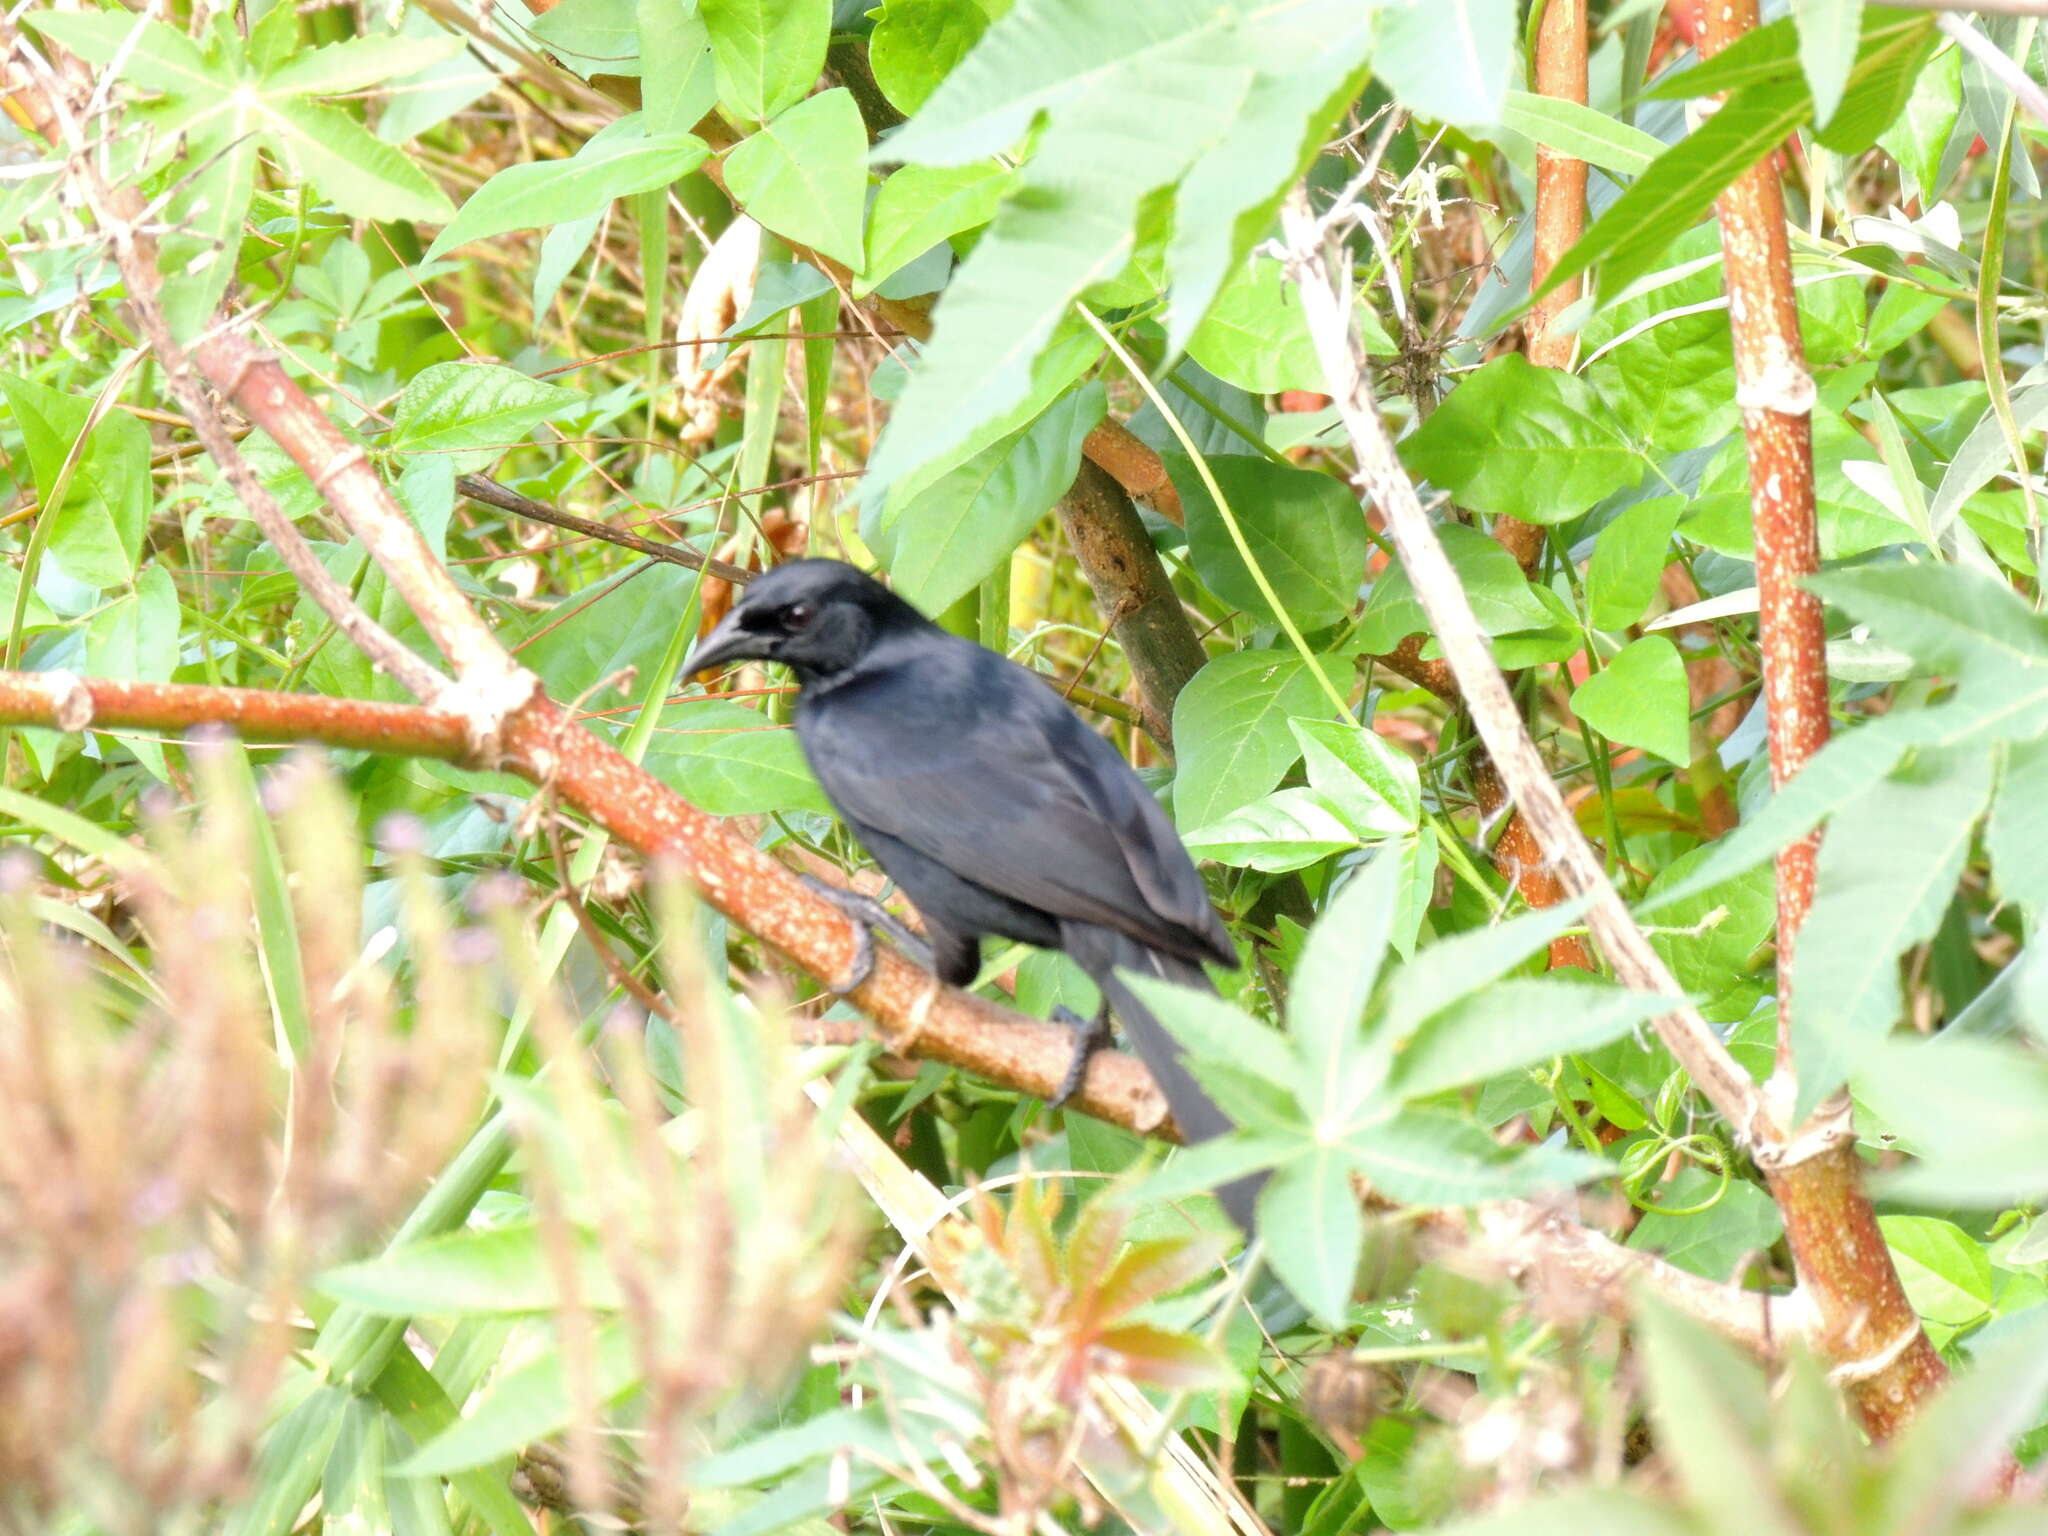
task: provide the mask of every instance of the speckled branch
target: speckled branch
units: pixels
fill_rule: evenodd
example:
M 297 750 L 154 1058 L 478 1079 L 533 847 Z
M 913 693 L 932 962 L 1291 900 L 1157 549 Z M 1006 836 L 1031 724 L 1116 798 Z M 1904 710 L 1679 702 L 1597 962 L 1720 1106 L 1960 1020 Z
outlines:
M 1718 201 L 1738 395 L 1747 447 L 1758 586 L 1763 685 L 1773 783 L 1782 786 L 1824 746 L 1830 733 L 1822 604 L 1803 585 L 1819 563 L 1811 439 L 1816 393 L 1801 343 L 1782 192 L 1776 171 L 1765 161 L 1744 172 Z M 1839 1097 L 1805 1125 L 1758 1149 L 1758 1160 L 1784 1218 L 1788 1245 L 1814 1308 L 1814 1337 L 1870 1432 L 1881 1438 L 1901 1428 L 1941 1386 L 1947 1373 L 1904 1293 L 1861 1182 L 1849 1105 Z M 1789 1026 L 1796 1000 L 1797 935 L 1812 902 L 1818 833 L 1786 847 L 1777 857 L 1779 1042 L 1769 1099 L 1782 1115 L 1795 1097 Z M 1760 25 L 1757 0 L 1709 0 L 1702 49 L 1710 58 Z

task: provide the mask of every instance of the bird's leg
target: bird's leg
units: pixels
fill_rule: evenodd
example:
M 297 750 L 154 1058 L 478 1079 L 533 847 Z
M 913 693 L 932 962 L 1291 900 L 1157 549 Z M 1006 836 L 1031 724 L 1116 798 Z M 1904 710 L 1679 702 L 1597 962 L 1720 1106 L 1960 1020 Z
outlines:
M 1108 1022 L 1108 1006 L 1106 1002 L 1094 1017 L 1088 1020 L 1062 1004 L 1053 1010 L 1053 1020 L 1070 1026 L 1074 1033 L 1074 1050 L 1070 1064 L 1056 1092 L 1047 1102 L 1049 1107 L 1058 1108 L 1067 1103 L 1082 1086 L 1092 1054 L 1110 1041 L 1111 1031 Z
M 932 965 L 931 949 L 874 898 L 833 886 L 807 874 L 798 876 L 806 886 L 848 918 L 854 930 L 855 949 L 847 978 L 827 988 L 840 997 L 859 989 L 871 976 L 874 964 L 873 930 L 879 929 L 915 963 L 928 971 Z

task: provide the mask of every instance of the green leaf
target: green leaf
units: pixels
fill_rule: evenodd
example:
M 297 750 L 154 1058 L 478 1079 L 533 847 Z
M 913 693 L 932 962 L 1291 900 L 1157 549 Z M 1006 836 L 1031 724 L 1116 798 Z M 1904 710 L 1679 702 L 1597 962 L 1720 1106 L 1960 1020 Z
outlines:
M 1401 443 L 1401 457 L 1413 472 L 1449 492 L 1466 508 L 1547 525 L 1575 517 L 1612 492 L 1634 485 L 1647 467 L 1642 457 L 1625 439 L 1603 401 L 1587 382 L 1562 370 L 1535 367 L 1519 353 L 1507 353 L 1467 375 L 1423 425 Z
M 1284 788 L 1242 806 L 1201 827 L 1183 834 L 1184 845 L 1199 859 L 1271 873 L 1282 873 L 1308 867 L 1334 854 L 1360 846 L 1361 836 L 1323 794 L 1311 788 Z
M 1626 1242 L 1631 1249 L 1659 1254 L 1675 1267 L 1724 1283 L 1738 1266 L 1753 1260 L 1782 1236 L 1784 1221 L 1774 1201 L 1759 1187 L 1739 1179 L 1732 1180 L 1715 1200 L 1719 1177 L 1699 1166 L 1686 1166 L 1672 1180 L 1654 1185 L 1647 1197 L 1689 1214 L 1652 1210 L 1642 1213 Z M 1691 1210 L 1711 1199 L 1715 1202 L 1705 1210 Z
M 763 122 L 802 99 L 822 71 L 830 39 L 833 9 L 829 0 L 699 0 L 699 9 L 714 49 L 719 101 L 736 119 Z
M 216 99 L 235 84 L 231 70 L 210 60 L 188 36 L 172 27 L 119 10 L 72 13 L 25 12 L 23 21 L 44 36 L 53 38 L 90 65 L 106 66 L 121 58 L 120 77 L 142 88 L 178 98 Z
M 1518 35 L 1518 17 L 1512 0 L 1442 0 L 1436 5 L 1392 5 L 1379 11 L 1380 28 L 1373 50 L 1374 72 L 1404 105 L 1421 118 L 1482 130 L 1499 122 Z
M 1369 728 L 1323 718 L 1302 718 L 1287 722 L 1302 747 L 1309 783 L 1343 814 L 1348 823 L 1359 833 L 1399 834 L 1413 831 L 1423 812 L 1420 778 L 1415 763 Z
M 869 44 L 869 62 L 881 91 L 898 110 L 909 116 L 922 108 L 943 78 L 971 51 L 991 22 L 1007 5 L 976 0 L 888 0 L 879 10 Z
M 1353 1165 L 1377 1190 L 1402 1203 L 1436 1207 L 1471 1204 L 1569 1187 L 1606 1173 L 1609 1165 L 1595 1157 L 1548 1145 L 1517 1152 L 1499 1146 L 1482 1126 L 1459 1115 L 1432 1109 L 1409 1109 L 1351 1133 L 1343 1146 Z
M 1732 340 L 1723 292 L 1718 228 L 1705 226 L 1680 235 L 1662 259 L 1672 264 L 1654 278 L 1646 278 L 1628 297 L 1603 305 L 1582 332 L 1583 374 L 1601 394 L 1626 434 L 1653 453 L 1668 453 L 1706 446 L 1726 438 L 1739 420 L 1734 395 Z
M 1606 1044 L 1679 1003 L 1679 999 L 1557 977 L 1498 980 L 1425 1020 L 1409 1038 L 1392 1042 L 1397 1053 L 1391 1087 L 1404 1098 L 1419 1098 L 1451 1088 L 1482 1081 L 1523 1066 Z
M 466 1229 L 387 1249 L 375 1258 L 326 1270 L 315 1281 L 321 1292 L 373 1314 L 393 1317 L 544 1313 L 561 1306 L 562 1298 L 548 1241 L 536 1224 L 523 1224 L 492 1229 Z M 594 1234 L 561 1234 L 560 1243 L 573 1256 L 580 1304 L 606 1312 L 621 1305 L 617 1281 Z
M 1515 1502 L 1493 1513 L 1455 1521 L 1435 1529 L 1438 1536 L 1589 1536 L 1694 1536 L 1696 1528 L 1677 1511 L 1642 1494 L 1618 1488 L 1583 1486 Z
M 1815 122 L 1825 126 L 1839 107 L 1857 51 L 1864 6 L 1863 0 L 1792 0 L 1792 13 L 1797 28 L 1799 62 L 1812 98 Z
M 1199 326 L 1188 336 L 1187 353 L 1212 374 L 1253 394 L 1271 394 L 1290 389 L 1322 390 L 1323 374 L 1301 307 L 1298 286 L 1287 280 L 1278 259 L 1260 254 L 1233 267 Z
M 440 188 L 399 149 L 377 139 L 344 110 L 293 98 L 271 104 L 272 128 L 265 136 L 273 149 L 344 214 L 372 219 L 440 221 L 450 218 L 454 208 Z
M 15 375 L 0 373 L 0 388 L 19 427 L 38 491 L 46 504 L 38 517 L 54 518 L 49 535 L 48 553 L 75 581 L 101 589 L 129 582 L 136 570 L 152 497 L 149 475 L 150 440 L 146 427 L 124 411 L 110 410 L 86 438 L 55 512 L 47 504 L 92 413 L 93 400 L 52 390 Z
M 1653 267 L 1673 238 L 1700 218 L 1737 175 L 1765 156 L 1806 120 L 1812 104 L 1802 79 L 1787 82 L 1784 68 L 1796 39 L 1789 25 L 1761 29 L 1708 64 L 1664 81 L 1651 95 L 1691 95 L 1739 87 L 1699 129 L 1665 152 L 1558 262 L 1543 285 L 1545 293 L 1599 262 L 1601 293 L 1616 294 Z M 1877 99 L 1898 88 L 1907 89 L 1934 34 L 1930 18 L 1885 14 L 1867 25 L 1843 95 L 1855 108 L 1841 113 L 1822 140 L 1843 153 L 1855 153 L 1890 123 L 1882 100 L 1866 111 L 1855 99 L 1868 87 Z
M 261 139 L 250 124 L 247 132 L 239 124 L 216 135 L 195 135 L 191 145 L 200 164 L 172 199 L 171 209 L 177 230 L 163 240 L 159 264 L 164 273 L 160 298 L 175 339 L 188 342 L 210 324 L 228 283 L 235 273 L 245 217 L 253 195 Z
M 1728 993 L 1748 976 L 1753 956 L 1773 932 L 1776 919 L 1776 882 L 1773 870 L 1760 866 L 1662 907 L 1649 939 L 1687 993 L 1709 1001 Z M 1652 898 L 1684 881 L 1712 855 L 1711 847 L 1700 847 L 1687 852 L 1660 870 L 1648 890 Z
M 1556 623 L 1555 615 L 1538 597 L 1511 554 L 1483 531 L 1463 524 L 1446 523 L 1436 529 L 1482 628 L 1490 637 L 1542 630 Z M 1402 567 L 1391 564 L 1375 581 L 1365 614 L 1353 632 L 1352 645 L 1369 652 L 1390 652 L 1406 635 L 1429 632 L 1429 620 Z
M 1544 947 L 1583 916 L 1584 902 L 1576 899 L 1551 908 L 1522 914 L 1496 924 L 1461 933 L 1420 950 L 1396 975 L 1390 987 L 1387 1008 L 1381 1027 L 1395 1040 L 1412 1035 L 1429 1018 L 1489 984 Z
M 403 144 L 425 133 L 472 104 L 497 85 L 494 76 L 481 68 L 458 41 L 458 49 L 443 61 L 392 82 L 376 124 L 376 135 L 386 143 Z M 400 28 L 407 36 L 436 40 L 454 40 L 454 34 L 416 8 L 407 7 Z
M 1384 1052 L 1371 1047 L 1360 1027 L 1391 936 L 1404 870 L 1397 859 L 1380 857 L 1358 871 L 1312 927 L 1291 981 L 1288 1003 L 1288 1024 L 1300 1070 L 1296 1093 L 1321 1137 L 1338 1136 L 1386 1076 Z
M 1587 602 L 1591 626 L 1608 631 L 1624 629 L 1640 621 L 1658 591 L 1662 572 L 1672 554 L 1671 539 L 1685 504 L 1684 497 L 1665 495 L 1633 504 L 1598 534 L 1587 572 Z
M 688 134 L 716 104 L 716 69 L 709 32 L 695 0 L 638 0 L 636 19 L 641 59 L 643 110 L 649 135 Z
M 1252 553 L 1283 606 L 1302 631 L 1318 629 L 1337 622 L 1354 608 L 1369 546 L 1363 513 L 1352 493 L 1334 477 L 1245 453 L 1209 457 L 1208 465 Z M 1229 534 L 1220 510 L 1186 454 L 1168 453 L 1160 455 L 1184 503 L 1190 558 L 1204 584 L 1226 602 L 1266 619 L 1274 616 Z
M 1520 132 L 1540 145 L 1630 178 L 1642 174 L 1667 147 L 1654 136 L 1583 104 L 1518 90 L 1506 91 L 1500 115 L 1501 126 Z
M 560 1355 L 553 1350 L 497 1378 L 465 1418 L 421 1447 L 395 1470 L 408 1476 L 447 1475 L 483 1465 L 516 1452 L 568 1425 L 574 1406 Z M 600 1326 L 586 1343 L 597 1403 L 608 1404 L 637 1384 L 641 1354 L 634 1332 L 619 1320 Z
M 588 141 L 569 159 L 515 164 L 499 171 L 473 193 L 428 249 L 428 259 L 474 241 L 521 228 L 544 228 L 598 213 L 618 198 L 666 186 L 697 168 L 709 152 L 703 142 L 684 132 L 648 136 L 638 116 L 620 119 Z
M 1664 1445 L 1694 1500 L 1714 1507 L 1721 1529 L 1746 1531 L 1754 1536 L 1798 1536 L 1802 1526 L 1783 1505 L 1766 1438 L 1770 1422 L 1765 1382 L 1759 1368 L 1730 1344 L 1650 1293 L 1640 1300 L 1641 1341 L 1652 1402 Z
M 1281 1165 L 1261 1191 L 1257 1207 L 1257 1221 L 1265 1242 L 1266 1261 L 1293 1295 L 1325 1326 L 1343 1328 L 1349 1311 L 1363 1245 L 1363 1220 L 1346 1160 L 1333 1149 L 1319 1149 L 1309 1155 Z
M 862 231 L 865 203 L 867 141 L 859 111 L 848 89 L 835 88 L 789 107 L 730 151 L 725 162 L 727 186 L 748 214 L 771 231 L 859 270 L 864 264 Z
M 1878 144 L 1898 162 L 1908 195 L 1916 195 L 1925 206 L 1937 201 L 1941 188 L 1940 169 L 1948 143 L 1961 112 L 1963 55 L 1959 48 L 1949 48 L 1933 57 L 1915 76 L 1912 92 L 1900 117 L 1879 137 Z
M 1893 1131 L 1920 1160 L 1883 1180 L 1887 1194 L 1951 1206 L 1996 1209 L 2018 1202 L 2038 1203 L 2048 1191 L 2048 1141 L 2039 1130 L 2048 1116 L 2048 1065 L 2037 1052 L 2004 1043 L 1942 1036 L 1932 1041 L 1891 1039 L 1865 1051 L 1852 1064 L 1857 1099 Z
M 1793 1015 L 1793 1044 L 1800 1072 L 1797 1116 L 1802 1117 L 1839 1085 L 1856 1056 L 1896 1023 L 1902 1003 L 1897 959 L 1907 948 L 1932 936 L 1950 902 L 1991 791 L 1991 766 L 1986 753 L 1966 750 L 1923 752 L 1910 767 L 1879 783 L 1836 813 L 1821 848 L 1814 904 L 1799 938 L 1798 1006 Z
M 1682 767 L 1691 761 L 1689 718 L 1690 696 L 1683 662 L 1671 641 L 1660 634 L 1637 639 L 1608 661 L 1604 668 L 1574 690 L 1570 705 L 1575 716 L 1611 741 L 1642 748 Z
M 1697 867 L 1674 886 L 1641 903 L 1641 915 L 1660 914 L 1681 902 L 1769 861 L 1780 848 L 1806 834 L 1844 803 L 1866 791 L 1892 769 L 1912 742 L 1929 734 L 1930 718 L 1904 714 L 1835 737 L 1755 815 L 1745 819 L 1739 828 L 1711 845 Z
M 863 296 L 892 274 L 940 242 L 989 222 L 1015 174 L 1010 169 L 992 163 L 953 167 L 902 166 L 883 181 L 869 211 L 867 266 L 855 287 L 856 296 Z
M 891 495 L 871 547 L 889 570 L 897 593 L 927 612 L 939 613 L 973 588 L 1007 558 L 1074 482 L 1085 438 L 1103 418 L 1107 399 L 1101 385 L 1091 383 L 1066 394 L 1024 431 L 1003 439 L 908 497 Z
M 2038 740 L 2010 745 L 2002 766 L 1984 841 L 2003 900 L 2020 902 L 2035 926 L 2048 916 L 2048 861 L 2041 858 L 2041 850 L 2048 845 L 2048 741 Z
M 262 78 L 264 94 L 323 96 L 361 91 L 399 77 L 424 70 L 464 52 L 461 40 L 446 34 L 438 37 L 402 36 L 364 37 L 298 52 Z
M 1290 717 L 1313 715 L 1322 701 L 1322 688 L 1305 663 L 1292 652 L 1248 650 L 1215 657 L 1190 680 L 1175 700 L 1173 730 L 1177 754 L 1172 806 L 1178 825 L 1203 827 L 1271 790 L 1299 755 L 1299 746 L 1283 725 Z M 1334 678 L 1336 662 L 1326 659 L 1318 663 Z
M 1259 1084 L 1292 1096 L 1291 1052 L 1287 1040 L 1273 1028 L 1215 994 L 1126 971 L 1123 979 L 1188 1051 L 1196 1064 L 1228 1063 Z
M 927 459 L 923 465 L 887 486 L 885 495 L 878 496 L 864 489 L 861 526 L 865 532 L 885 514 L 887 505 L 906 500 L 976 454 L 1036 420 L 1092 367 L 1105 349 L 1099 336 L 1076 320 L 1064 323 L 1058 336 L 1033 366 L 1032 384 L 1025 397 L 1012 408 L 982 423 L 951 449 Z M 799 272 L 813 270 L 800 265 Z
M 395 407 L 389 446 L 406 453 L 452 453 L 463 471 L 477 469 L 521 443 L 535 426 L 589 405 L 589 397 L 577 390 L 549 384 L 502 365 L 448 362 L 431 365 L 412 376 Z
M 1231 0 L 1193 11 L 1177 0 L 1140 0 L 1110 8 L 1083 0 L 1023 0 L 995 22 L 913 118 L 878 147 L 878 161 L 958 166 L 1012 151 L 1042 113 L 1046 119 L 1014 190 L 945 291 L 930 347 L 896 406 L 868 470 L 871 496 L 1015 405 L 1029 390 L 1033 364 L 1084 290 L 1122 274 L 1146 237 L 1170 227 L 1164 259 L 1171 297 L 1167 345 L 1176 350 L 1200 321 L 1231 266 L 1265 227 L 1275 198 L 1346 100 L 1338 94 L 1363 53 L 1372 17 L 1344 0 Z M 1167 189 L 1179 189 L 1177 213 L 1169 219 Z M 1170 136 L 1150 130 L 1158 122 L 1174 123 Z
M 710 699 L 669 706 L 645 760 L 649 770 L 700 808 L 719 816 L 758 815 L 791 811 L 830 812 L 830 805 L 810 771 L 793 730 L 734 700 Z
M 1931 673 L 1960 673 L 1967 689 L 1999 687 L 2048 668 L 2048 627 L 2005 583 L 1983 572 L 1951 565 L 1913 566 L 1892 563 L 1831 572 L 1809 579 L 1823 598 L 1872 626 L 1885 639 L 1905 649 Z
M 1995 1346 L 1976 1349 L 1970 1369 L 1953 1377 L 1916 1415 L 1891 1444 L 1889 1475 L 1881 1486 L 1873 1515 L 1883 1530 L 1898 1532 L 1977 1529 L 1958 1521 L 1963 1512 L 1980 1503 L 2015 1438 L 2037 1426 L 2048 1394 L 2048 1311 L 2037 1307 L 2005 1327 Z M 2010 1527 L 2014 1536 L 2039 1520 L 2015 1508 L 2021 1518 Z
M 666 562 L 635 569 L 606 588 L 582 591 L 564 600 L 563 610 L 540 612 L 524 620 L 531 632 L 517 648 L 522 662 L 542 678 L 555 698 L 585 700 L 588 708 L 602 707 L 592 702 L 601 685 L 614 685 L 628 667 L 649 681 L 658 674 L 670 639 L 682 625 L 693 628 L 699 574 Z M 673 726 L 678 717 L 665 709 L 661 724 Z M 665 739 L 658 733 L 649 737 L 654 743 Z M 519 633 L 515 628 L 506 638 L 514 641 Z M 745 708 L 730 701 L 719 701 L 735 708 Z
M 640 40 L 634 0 L 560 0 L 532 21 L 532 35 L 579 77 L 588 79 L 598 74 L 631 77 L 641 75 Z
M 170 571 L 154 563 L 138 577 L 133 592 L 99 609 L 88 622 L 85 635 L 86 671 L 90 676 L 146 682 L 169 682 L 179 661 L 179 603 Z M 123 742 L 158 780 L 169 781 L 162 743 L 138 735 Z
M 1951 1221 L 1928 1216 L 1882 1215 L 1878 1223 L 1909 1301 L 1921 1318 L 1959 1328 L 1978 1321 L 1990 1311 L 1995 1290 L 1991 1262 L 1982 1245 Z
M 232 1536 L 290 1536 L 309 1497 L 318 1486 L 320 1469 L 326 1466 L 353 1395 L 345 1388 L 323 1382 L 286 1414 L 265 1436 L 249 1478 L 249 1492 L 237 1502 L 223 1528 Z

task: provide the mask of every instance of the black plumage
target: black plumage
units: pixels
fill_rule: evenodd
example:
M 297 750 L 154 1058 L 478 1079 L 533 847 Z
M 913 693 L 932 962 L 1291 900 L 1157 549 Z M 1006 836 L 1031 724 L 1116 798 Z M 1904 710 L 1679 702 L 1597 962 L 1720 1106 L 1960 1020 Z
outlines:
M 1063 951 L 1091 976 L 1155 1078 L 1190 1142 L 1219 1135 L 1232 1124 L 1186 1069 L 1178 1045 L 1115 973 L 1120 968 L 1206 989 L 1202 961 L 1235 968 L 1236 952 L 1191 860 L 1159 805 L 1110 743 L 1086 727 L 1041 679 L 1000 655 L 941 629 L 877 582 L 843 562 L 814 559 L 782 564 L 755 580 L 689 663 L 693 673 L 747 658 L 781 662 L 797 676 L 796 731 L 808 762 L 836 811 L 922 915 L 938 976 L 963 985 L 979 971 L 979 939 L 994 936 Z M 1234 1218 L 1249 1231 L 1255 1180 L 1219 1192 Z

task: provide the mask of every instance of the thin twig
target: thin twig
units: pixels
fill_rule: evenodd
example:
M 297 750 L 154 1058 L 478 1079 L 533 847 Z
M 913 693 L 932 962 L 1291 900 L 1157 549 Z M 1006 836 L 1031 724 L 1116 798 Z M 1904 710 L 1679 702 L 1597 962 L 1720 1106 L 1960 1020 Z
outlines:
M 1364 353 L 1349 323 L 1350 284 L 1334 279 L 1324 230 L 1308 210 L 1305 192 L 1295 191 L 1282 211 L 1291 269 L 1299 284 L 1306 318 L 1333 397 L 1357 455 L 1359 484 L 1386 516 L 1400 556 L 1479 732 L 1546 858 L 1570 891 L 1589 900 L 1589 925 L 1624 983 L 1635 989 L 1680 999 L 1685 992 L 1642 934 L 1578 828 L 1521 718 L 1461 584 L 1385 430 L 1366 376 Z M 1754 1085 L 1698 1011 L 1686 1004 L 1657 1019 L 1659 1035 L 1740 1137 L 1754 1144 L 1776 1134 Z

